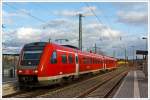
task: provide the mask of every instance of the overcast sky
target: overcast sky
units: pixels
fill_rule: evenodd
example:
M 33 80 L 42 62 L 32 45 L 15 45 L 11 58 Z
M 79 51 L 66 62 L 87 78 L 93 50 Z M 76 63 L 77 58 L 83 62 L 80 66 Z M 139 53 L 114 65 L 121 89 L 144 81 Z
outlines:
M 116 56 L 123 58 L 124 56 L 124 48 L 127 48 L 127 53 L 130 59 L 132 56 L 132 47 L 130 46 L 135 46 L 135 49 L 142 49 L 142 50 L 146 49 L 146 41 L 141 39 L 143 36 L 147 36 L 148 32 L 148 7 L 147 3 L 106 3 L 101 2 L 97 3 L 3 3 L 2 11 L 3 25 L 3 32 L 2 36 L 3 48 L 3 53 L 19 53 L 20 49 L 24 44 L 32 42 L 41 41 L 47 41 L 50 37 L 53 42 L 57 39 L 63 38 L 69 40 L 69 42 L 63 44 L 70 44 L 78 47 L 78 14 L 81 13 L 85 16 L 82 18 L 83 24 L 82 23 L 83 36 L 83 49 L 85 50 L 94 46 L 95 42 L 100 49 L 108 55 L 112 56 L 114 51 Z

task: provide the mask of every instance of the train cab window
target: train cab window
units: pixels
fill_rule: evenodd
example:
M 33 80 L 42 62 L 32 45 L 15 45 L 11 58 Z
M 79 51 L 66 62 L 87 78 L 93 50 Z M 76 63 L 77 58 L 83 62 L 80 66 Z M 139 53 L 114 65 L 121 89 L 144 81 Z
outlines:
M 57 62 L 57 56 L 56 51 L 54 51 L 51 56 L 51 60 L 50 58 L 51 64 L 56 64 Z
M 72 64 L 73 62 L 73 58 L 71 54 L 68 56 L 69 64 Z
M 63 64 L 67 64 L 67 57 L 64 53 L 61 57 L 62 57 L 62 62 Z

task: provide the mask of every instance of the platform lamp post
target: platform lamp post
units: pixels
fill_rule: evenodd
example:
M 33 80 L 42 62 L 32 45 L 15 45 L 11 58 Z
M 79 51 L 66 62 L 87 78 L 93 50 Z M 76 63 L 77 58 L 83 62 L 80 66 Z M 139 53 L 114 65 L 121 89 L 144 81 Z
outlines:
M 134 53 L 135 46 L 129 46 L 132 47 L 133 53 L 133 68 L 135 64 L 134 61 L 134 55 L 135 51 Z
M 144 63 L 143 62 L 144 66 L 143 66 L 143 70 L 145 74 L 145 78 L 147 78 L 147 75 L 148 75 L 148 65 L 147 64 L 149 64 L 147 63 L 147 55 L 145 55 L 145 57 L 143 57 L 144 59 L 143 60 L 145 59 Z M 148 51 L 148 41 L 147 41 L 147 37 L 142 37 L 142 39 L 145 39 L 146 42 L 146 51 Z M 144 56 L 144 55 L 143 55 Z
M 146 41 L 145 51 L 146 50 L 147 51 L 148 50 L 147 46 L 148 48 L 147 37 L 142 37 L 142 39 Z M 145 57 L 146 59 L 146 56 Z
M 143 37 L 141 38 L 146 40 L 146 51 L 148 46 L 147 41 L 147 37 Z

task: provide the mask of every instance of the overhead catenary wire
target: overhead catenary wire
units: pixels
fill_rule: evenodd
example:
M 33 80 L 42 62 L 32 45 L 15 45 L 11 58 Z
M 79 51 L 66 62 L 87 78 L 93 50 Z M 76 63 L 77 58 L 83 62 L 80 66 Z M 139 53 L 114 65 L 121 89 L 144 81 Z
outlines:
M 89 8 L 96 18 L 100 24 L 106 25 L 104 26 L 108 28 L 109 28 L 110 27 L 111 28 L 110 26 L 108 27 L 108 24 L 107 25 L 102 22 L 96 14 L 94 10 L 90 8 L 89 4 L 86 2 L 85 1 L 85 5 Z M 137 35 L 138 34 L 134 34 L 131 36 L 124 36 L 124 35 L 119 37 L 121 41 L 122 37 L 123 38 L 135 36 L 133 37 L 134 39 Z M 111 24 L 109 23 L 110 21 L 108 17 L 109 16 L 104 16 L 106 17 L 103 17 L 107 23 Z M 139 35 L 144 35 L 140 33 L 139 33 Z M 99 7 L 101 8 L 100 5 Z M 138 36 L 137 38 L 139 38 Z M 107 19 L 106 20 L 106 18 L 107 18 Z M 110 33 L 110 35 L 111 35 L 111 34 Z
M 40 18 L 31 14 L 32 13 L 25 12 L 24 10 L 20 10 L 21 13 L 22 12 L 27 15 L 43 23 L 47 23 L 47 22 Z M 19 10 L 18 8 L 13 6 L 6 3 L 3 4 L 6 5 L 15 10 Z
M 100 24 L 102 24 L 102 22 L 96 14 L 93 9 L 91 9 L 88 3 L 85 3 L 86 5 L 94 15 Z
M 96 18 L 100 26 L 103 25 L 107 28 L 110 28 L 106 26 L 99 18 L 96 14 L 94 10 L 90 8 L 89 4 L 86 2 L 85 3 L 85 4 L 93 14 Z M 111 34 L 108 30 L 108 33 L 110 33 L 110 36 Z

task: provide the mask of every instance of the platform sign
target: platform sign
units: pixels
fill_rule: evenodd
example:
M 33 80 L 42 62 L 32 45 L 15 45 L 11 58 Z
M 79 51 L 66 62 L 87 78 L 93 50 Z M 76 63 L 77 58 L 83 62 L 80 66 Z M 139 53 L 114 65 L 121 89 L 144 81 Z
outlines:
M 148 55 L 148 51 L 140 50 L 136 50 L 136 54 L 139 55 Z

